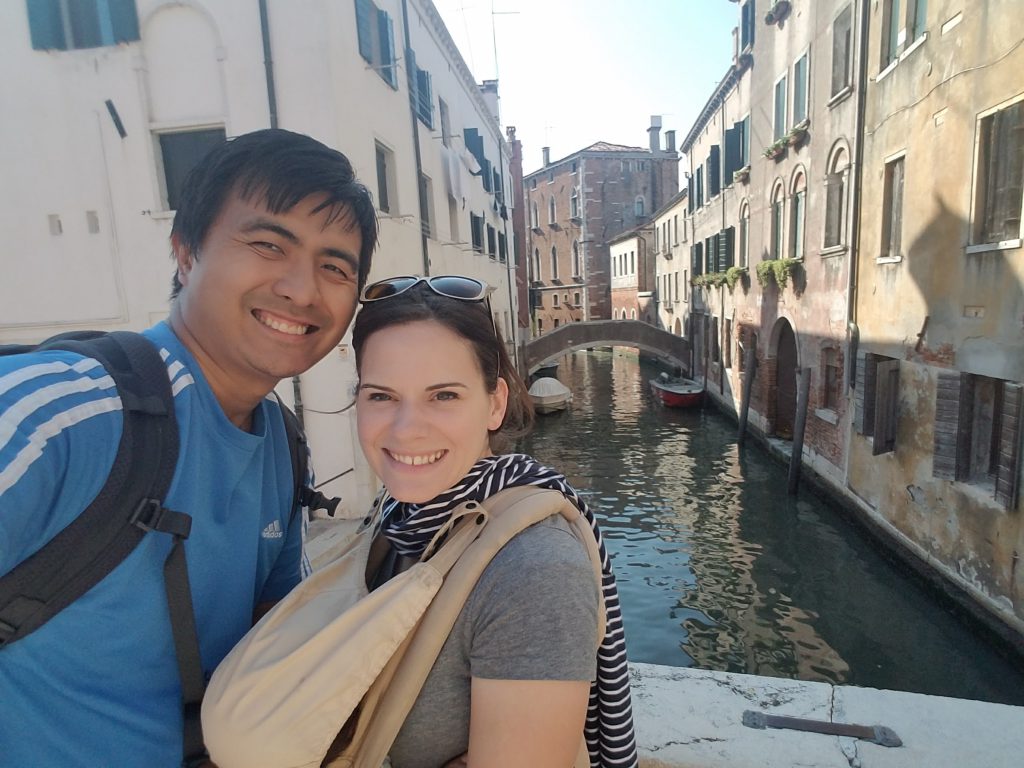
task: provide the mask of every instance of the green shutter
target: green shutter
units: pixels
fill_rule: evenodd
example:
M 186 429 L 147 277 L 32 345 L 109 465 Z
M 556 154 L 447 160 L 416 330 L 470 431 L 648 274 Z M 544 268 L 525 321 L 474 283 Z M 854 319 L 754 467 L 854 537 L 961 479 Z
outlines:
M 114 43 L 120 43 L 140 40 L 139 27 L 135 0 L 107 0 L 112 23 Z
M 67 45 L 62 20 L 59 0 L 26 0 L 32 48 L 38 50 L 67 50 Z
M 373 64 L 373 44 L 372 40 L 373 30 L 373 8 L 371 0 L 355 0 L 356 23 L 359 53 L 368 63 Z
M 377 10 L 381 57 L 381 75 L 394 89 L 398 90 L 398 82 L 393 23 L 391 17 L 384 10 Z

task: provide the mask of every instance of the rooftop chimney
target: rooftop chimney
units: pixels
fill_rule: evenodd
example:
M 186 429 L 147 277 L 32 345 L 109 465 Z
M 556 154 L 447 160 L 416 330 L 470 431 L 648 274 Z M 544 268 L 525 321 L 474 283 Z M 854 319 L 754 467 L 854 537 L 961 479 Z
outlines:
M 675 138 L 675 130 L 669 130 L 665 132 L 665 151 L 669 153 L 676 153 Z
M 546 167 L 550 165 L 550 147 L 543 147 L 542 149 L 543 167 Z
M 660 115 L 652 115 L 650 127 L 648 130 L 649 134 L 649 147 L 651 151 L 656 153 L 660 151 L 660 132 L 662 124 L 662 119 Z

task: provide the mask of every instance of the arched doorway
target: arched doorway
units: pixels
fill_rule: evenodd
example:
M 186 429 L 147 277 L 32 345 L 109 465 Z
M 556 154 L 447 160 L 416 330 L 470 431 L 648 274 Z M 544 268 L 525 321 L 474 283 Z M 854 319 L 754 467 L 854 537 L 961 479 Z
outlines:
M 779 319 L 776 352 L 776 407 L 775 434 L 785 439 L 792 439 L 794 431 L 797 389 L 796 384 L 796 372 L 798 364 L 796 341 L 794 331 L 787 320 Z
M 682 336 L 682 326 L 680 318 L 676 317 L 674 324 L 674 335 L 678 336 Z

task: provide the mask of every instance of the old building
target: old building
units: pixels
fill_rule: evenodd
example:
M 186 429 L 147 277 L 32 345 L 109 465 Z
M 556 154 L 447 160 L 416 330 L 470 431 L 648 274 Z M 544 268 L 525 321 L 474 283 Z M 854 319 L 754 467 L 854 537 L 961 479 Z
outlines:
M 621 234 L 609 241 L 611 281 L 611 319 L 636 320 L 656 324 L 656 315 L 653 292 L 655 263 L 650 246 L 653 240 L 653 227 L 647 223 Z
M 311 135 L 345 152 L 374 196 L 382 225 L 372 276 L 452 272 L 477 276 L 500 288 L 491 296 L 496 319 L 511 341 L 515 338 L 515 294 L 509 279 L 511 245 L 509 152 L 498 124 L 496 84 L 477 85 L 430 0 L 362 0 L 252 3 L 239 0 L 132 0 L 114 3 L 8 3 L 1 35 L 8 74 L 0 88 L 0 102 L 20 108 L 7 114 L 0 131 L 6 151 L 0 198 L 0 224 L 7 241 L 0 291 L 0 341 L 35 341 L 68 328 L 142 329 L 166 316 L 172 267 L 167 236 L 185 173 L 212 143 L 257 129 L 277 126 Z M 370 502 L 375 483 L 355 445 L 350 401 L 355 372 L 346 338 L 336 351 L 300 378 L 281 387 L 282 397 L 299 402 L 326 492 L 344 497 L 355 510 Z
M 690 255 L 687 231 L 687 189 L 685 189 L 669 200 L 654 216 L 652 260 L 655 266 L 655 294 L 657 302 L 657 326 L 678 336 L 685 335 L 685 307 L 690 301 Z
M 710 395 L 730 410 L 739 411 L 746 351 L 754 350 L 757 366 L 750 406 L 750 423 L 764 434 L 792 439 L 797 416 L 797 372 L 809 369 L 805 458 L 823 475 L 841 484 L 844 469 L 846 393 L 842 385 L 847 345 L 850 206 L 849 171 L 857 136 L 856 55 L 857 4 L 844 0 L 811 3 L 787 2 L 756 10 L 753 0 L 741 4 L 734 61 L 680 146 L 689 159 L 688 199 L 692 296 L 684 311 L 690 315 L 696 374 L 706 380 Z
M 849 487 L 879 524 L 907 543 L 919 559 L 937 569 L 1007 623 L 1024 633 L 1024 524 L 1019 501 L 1021 481 L 1021 383 L 1024 379 L 1024 255 L 1021 226 L 1024 161 L 1024 58 L 1019 25 L 1021 6 L 1012 0 L 982 0 L 972 3 L 883 1 L 872 5 L 868 46 L 860 221 L 858 229 L 855 322 L 859 335 L 856 358 L 854 427 L 849 456 Z
M 619 234 L 643 223 L 678 190 L 678 158 L 673 130 L 666 132 L 665 145 L 661 146 L 661 117 L 652 117 L 648 149 L 599 142 L 555 162 L 550 161 L 548 148 L 543 149 L 543 167 L 525 177 L 526 255 L 530 273 L 534 333 L 539 334 L 560 324 L 577 320 L 608 319 L 611 315 L 611 276 L 609 268 L 609 241 Z M 568 309 L 562 299 L 567 292 L 571 297 L 579 292 L 581 301 Z

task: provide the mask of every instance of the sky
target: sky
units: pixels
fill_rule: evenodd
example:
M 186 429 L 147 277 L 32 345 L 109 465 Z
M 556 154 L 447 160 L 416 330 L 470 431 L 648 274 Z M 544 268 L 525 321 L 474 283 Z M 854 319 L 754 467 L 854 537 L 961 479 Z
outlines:
M 647 148 L 650 115 L 662 115 L 663 130 L 676 130 L 677 148 L 716 86 L 732 63 L 732 28 L 738 25 L 739 5 L 728 0 L 433 0 L 476 80 L 498 79 L 502 129 L 513 124 L 523 145 L 525 174 L 541 167 L 543 146 L 550 146 L 553 161 L 599 141 Z

